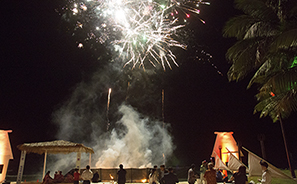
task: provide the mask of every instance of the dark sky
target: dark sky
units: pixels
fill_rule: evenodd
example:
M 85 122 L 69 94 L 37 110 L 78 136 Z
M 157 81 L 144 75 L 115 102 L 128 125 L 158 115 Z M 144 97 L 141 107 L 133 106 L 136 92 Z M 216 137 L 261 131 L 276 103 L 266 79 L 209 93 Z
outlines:
M 57 131 L 55 126 L 52 122 L 52 114 L 62 103 L 68 99 L 75 85 L 83 80 L 87 80 L 90 75 L 94 72 L 94 68 L 100 67 L 100 63 L 90 56 L 93 51 L 76 48 L 75 38 L 58 29 L 61 23 L 60 16 L 54 10 L 59 7 L 59 1 L 17 0 L 12 0 L 3 2 L 1 7 L 2 21 L 1 37 L 0 88 L 0 129 L 11 129 L 10 138 L 15 159 L 12 162 L 11 167 L 18 167 L 19 151 L 16 146 L 23 143 L 53 140 Z M 246 90 L 248 79 L 238 82 L 228 82 L 226 73 L 230 65 L 226 61 L 224 56 L 227 49 L 233 44 L 235 40 L 221 37 L 222 27 L 228 19 L 238 13 L 233 7 L 233 1 L 210 0 L 211 6 L 205 7 L 200 16 L 206 20 L 206 24 L 197 26 L 200 22 L 193 17 L 192 28 L 198 28 L 202 30 L 195 30 L 195 36 L 199 43 L 213 56 L 211 63 L 188 60 L 177 61 L 181 63 L 179 67 L 167 72 L 165 99 L 165 121 L 171 124 L 176 149 L 173 154 L 181 161 L 181 165 L 199 164 L 201 160 L 209 158 L 215 139 L 214 131 L 232 131 L 236 141 L 240 141 L 248 149 L 261 156 L 261 150 L 257 135 L 263 133 L 266 137 L 265 144 L 268 161 L 278 167 L 288 167 L 283 140 L 279 123 L 272 123 L 270 118 L 259 119 L 259 114 L 253 115 L 253 108 L 257 102 L 254 96 L 257 92 L 256 87 Z M 292 115 L 289 119 L 283 120 L 289 147 L 295 166 L 297 166 L 297 150 L 295 144 L 297 140 L 295 135 L 296 127 L 296 115 Z M 224 76 L 218 75 L 217 70 L 222 72 Z M 214 68 L 211 64 L 215 65 L 218 69 Z

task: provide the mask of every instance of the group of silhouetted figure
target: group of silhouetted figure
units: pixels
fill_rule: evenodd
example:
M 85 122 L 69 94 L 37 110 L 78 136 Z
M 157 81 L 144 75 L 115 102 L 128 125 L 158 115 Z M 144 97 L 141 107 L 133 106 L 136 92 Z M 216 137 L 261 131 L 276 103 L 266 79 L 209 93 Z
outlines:
M 99 173 L 97 172 L 93 173 L 90 169 L 90 166 L 87 165 L 85 170 L 84 170 L 81 175 L 79 172 L 79 169 L 75 169 L 70 171 L 64 176 L 62 173 L 62 171 L 56 171 L 53 179 L 50 175 L 50 171 L 47 172 L 43 179 L 43 180 L 42 184 L 46 184 L 63 183 L 70 183 L 79 184 L 79 180 L 83 180 L 83 184 L 90 184 L 90 181 L 94 182 L 92 183 L 97 183 L 100 181 L 99 178 Z
M 149 175 L 149 184 L 175 184 L 179 182 L 177 175 L 173 172 L 173 168 L 169 167 L 167 170 L 165 167 L 165 165 L 160 165 L 160 169 L 158 170 L 157 166 L 154 166 L 154 167 L 151 171 Z
M 215 164 L 213 160 L 210 160 L 210 162 L 203 160 L 199 170 L 200 176 L 196 173 L 195 168 L 196 168 L 195 164 L 192 164 L 188 171 L 188 184 L 195 184 L 197 179 L 199 179 L 199 184 L 217 184 L 217 182 L 229 183 L 240 184 L 247 184 L 248 182 L 246 170 L 245 166 L 241 165 L 236 173 L 230 173 L 231 177 L 229 179 L 228 175 L 223 174 L 220 169 L 215 169 L 214 166 Z M 56 172 L 53 179 L 50 175 L 50 171 L 47 172 L 43 180 L 42 184 L 65 183 L 69 183 L 78 184 L 82 180 L 84 184 L 96 183 L 100 182 L 98 172 L 93 173 L 90 169 L 90 165 L 87 165 L 85 170 L 80 174 L 78 169 L 74 169 L 73 173 L 72 171 L 68 172 L 64 177 L 61 171 Z M 177 175 L 173 172 L 173 168 L 170 167 L 166 170 L 165 165 L 161 165 L 159 170 L 156 165 L 151 170 L 149 177 L 149 184 L 174 184 L 179 183 Z M 268 168 L 268 163 L 261 161 L 260 164 L 262 168 L 263 173 L 261 179 L 257 180 L 263 184 L 271 184 L 271 174 Z M 126 171 L 121 163 L 117 172 L 118 177 L 117 184 L 126 184 Z
M 189 170 L 188 171 L 188 183 L 190 184 L 194 184 L 199 177 L 199 184 L 212 184 L 223 183 L 244 184 L 248 184 L 248 180 L 246 170 L 246 166 L 243 165 L 238 168 L 238 171 L 233 173 L 227 170 L 225 175 L 221 169 L 217 168 L 217 169 L 214 168 L 215 164 L 214 160 L 212 157 L 208 163 L 206 160 L 203 160 L 199 170 L 200 174 L 200 178 L 196 173 L 195 168 L 195 164 L 192 164 Z M 269 170 L 268 169 L 268 165 L 266 162 L 262 161 L 260 163 L 262 170 L 262 178 L 257 180 L 262 184 L 271 184 L 271 174 Z M 229 173 L 230 177 L 227 177 Z

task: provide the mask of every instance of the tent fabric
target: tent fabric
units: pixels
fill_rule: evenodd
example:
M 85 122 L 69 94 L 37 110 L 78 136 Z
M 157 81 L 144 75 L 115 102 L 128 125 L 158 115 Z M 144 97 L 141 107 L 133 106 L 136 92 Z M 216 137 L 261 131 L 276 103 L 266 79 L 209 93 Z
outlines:
M 236 142 L 232 134 L 234 133 L 232 132 L 215 132 L 216 136 L 216 138 L 212 153 L 211 157 L 216 157 L 214 153 L 221 155 L 218 153 L 221 153 L 222 158 L 221 158 L 225 163 L 227 160 L 227 155 L 229 151 L 227 149 L 231 150 L 230 151 L 234 152 L 238 151 L 238 147 Z
M 245 166 L 246 168 L 246 172 L 249 173 L 249 168 L 238 159 L 231 153 L 230 153 L 229 157 L 228 168 L 232 170 L 233 171 L 238 171 L 238 168 L 241 166 Z
M 4 183 L 7 172 L 9 161 L 11 159 L 13 159 L 13 155 L 10 142 L 8 133 L 10 133 L 13 131 L 11 130 L 0 130 L 0 183 Z
M 214 167 L 218 169 L 231 171 L 232 172 L 223 162 L 219 157 L 216 152 L 213 152 L 213 153 L 215 156 L 215 166 Z
M 0 155 L 1 158 L 6 157 L 8 158 L 6 159 L 13 159 L 13 156 L 10 142 L 8 134 L 9 133 L 13 132 L 10 130 L 0 130 L 0 146 L 1 150 Z
M 52 154 L 56 154 L 61 153 L 66 154 L 74 152 L 79 152 L 94 153 L 93 149 L 89 147 L 84 146 L 84 145 L 79 143 L 75 143 L 63 140 L 56 140 L 54 141 L 47 142 L 29 143 L 25 143 L 21 145 L 18 145 L 17 148 L 22 151 L 26 151 L 28 153 L 34 153 L 41 154 L 45 153 Z
M 268 165 L 268 169 L 270 172 L 272 177 L 275 178 L 280 178 L 291 179 L 293 178 L 289 176 L 284 173 L 279 169 L 274 166 L 255 154 L 243 147 L 241 148 L 245 149 L 248 153 L 248 157 L 249 171 L 249 176 L 261 176 L 262 174 L 262 172 L 261 165 L 259 164 L 261 160 L 266 162 Z

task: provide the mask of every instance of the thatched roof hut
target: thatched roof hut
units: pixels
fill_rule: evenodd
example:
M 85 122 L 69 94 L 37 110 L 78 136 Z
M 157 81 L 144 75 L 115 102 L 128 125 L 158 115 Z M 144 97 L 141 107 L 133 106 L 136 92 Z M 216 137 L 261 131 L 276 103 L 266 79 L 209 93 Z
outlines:
M 77 159 L 77 166 L 79 169 L 80 161 L 80 153 L 84 152 L 90 154 L 89 163 L 91 162 L 91 154 L 94 153 L 93 149 L 89 147 L 84 146 L 83 144 L 70 142 L 68 141 L 60 140 L 56 140 L 54 141 L 47 142 L 29 143 L 25 143 L 21 145 L 18 145 L 17 148 L 22 151 L 19 168 L 17 180 L 17 184 L 20 184 L 21 182 L 24 166 L 24 162 L 26 153 L 31 153 L 44 154 L 44 160 L 43 175 L 42 179 L 45 175 L 46 161 L 47 154 L 66 154 L 74 152 L 78 152 Z
M 94 153 L 93 149 L 89 147 L 84 146 L 84 145 L 79 143 L 75 143 L 63 140 L 57 140 L 55 141 L 46 142 L 30 143 L 25 143 L 17 146 L 18 149 L 22 151 L 26 151 L 28 153 L 33 153 L 42 154 L 47 152 L 49 154 L 66 154 L 74 152 L 81 152 L 90 153 Z

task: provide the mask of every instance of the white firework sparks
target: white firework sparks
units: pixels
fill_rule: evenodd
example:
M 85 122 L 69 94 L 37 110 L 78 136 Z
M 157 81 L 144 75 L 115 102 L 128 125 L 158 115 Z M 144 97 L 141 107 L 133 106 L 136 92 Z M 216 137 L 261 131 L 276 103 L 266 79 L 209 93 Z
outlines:
M 124 61 L 124 66 L 130 65 L 132 69 L 137 66 L 145 68 L 145 62 L 149 62 L 153 66 L 160 64 L 165 69 L 167 65 L 170 69 L 172 63 L 178 66 L 175 55 L 172 50 L 173 46 L 186 50 L 186 46 L 178 41 L 176 31 L 184 26 L 184 21 L 180 21 L 179 10 L 185 15 L 185 18 L 189 18 L 190 13 L 194 13 L 199 14 L 199 5 L 206 3 L 201 1 L 186 1 L 182 0 L 181 2 L 175 0 L 169 1 L 165 1 L 166 5 L 160 3 L 153 0 L 86 0 L 79 2 L 70 1 L 68 10 L 71 10 L 73 15 L 77 17 L 76 29 L 83 29 L 88 28 L 88 39 L 95 39 L 102 44 L 105 43 L 113 45 L 114 50 L 118 53 L 117 57 Z

